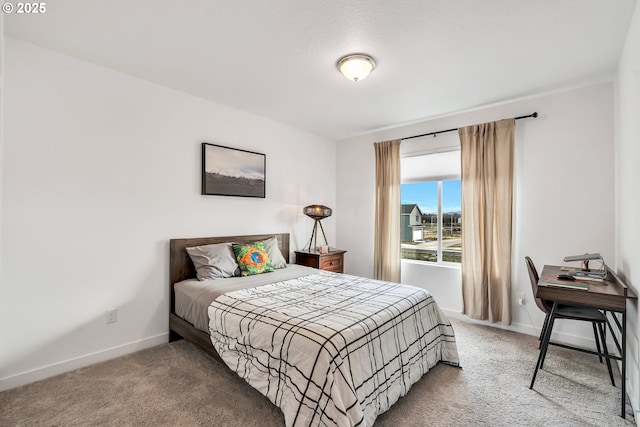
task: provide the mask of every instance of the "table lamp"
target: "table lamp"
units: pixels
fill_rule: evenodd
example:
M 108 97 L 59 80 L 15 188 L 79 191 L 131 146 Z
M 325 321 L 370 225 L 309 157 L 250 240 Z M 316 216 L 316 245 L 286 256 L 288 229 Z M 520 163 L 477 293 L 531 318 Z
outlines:
M 568 256 L 563 258 L 563 262 L 581 261 L 583 264 L 583 269 L 575 272 L 571 275 L 581 278 L 589 278 L 605 279 L 607 276 L 607 271 L 605 262 L 603 257 L 598 253 L 586 253 L 582 255 Z M 595 271 L 589 268 L 589 261 L 596 260 L 600 262 L 600 269 Z
M 328 245 L 325 233 L 322 225 L 321 220 L 328 217 L 332 215 L 332 209 L 322 205 L 310 205 L 303 208 L 303 213 L 308 216 L 314 219 L 314 224 L 311 237 L 308 244 L 308 252 L 312 252 L 312 241 L 315 251 L 317 248 L 317 229 L 319 224 L 327 247 Z

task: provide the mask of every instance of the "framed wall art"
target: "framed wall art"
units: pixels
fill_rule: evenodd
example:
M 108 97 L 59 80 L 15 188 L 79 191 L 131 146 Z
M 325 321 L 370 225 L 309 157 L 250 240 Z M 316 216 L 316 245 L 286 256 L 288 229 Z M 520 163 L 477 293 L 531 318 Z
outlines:
M 234 196 L 265 198 L 266 164 L 266 155 L 259 153 L 207 143 L 202 143 L 202 195 L 211 195 Z

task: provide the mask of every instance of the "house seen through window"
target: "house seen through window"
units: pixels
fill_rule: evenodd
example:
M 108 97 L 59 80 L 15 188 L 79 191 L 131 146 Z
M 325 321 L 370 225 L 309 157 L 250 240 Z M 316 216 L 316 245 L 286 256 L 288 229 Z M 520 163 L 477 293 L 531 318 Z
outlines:
M 440 153 L 413 157 L 402 160 L 401 209 L 401 258 L 436 263 L 461 263 L 462 250 L 461 239 L 462 218 L 461 213 L 461 184 L 459 168 L 459 150 L 452 153 Z

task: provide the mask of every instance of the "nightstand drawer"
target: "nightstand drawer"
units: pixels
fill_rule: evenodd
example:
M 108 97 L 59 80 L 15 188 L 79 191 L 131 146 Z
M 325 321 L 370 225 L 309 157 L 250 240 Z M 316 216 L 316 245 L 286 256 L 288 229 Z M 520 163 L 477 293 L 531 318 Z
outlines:
M 329 256 L 325 256 L 321 258 L 319 269 L 337 272 L 342 272 L 343 268 L 343 255 L 331 255 Z
M 344 254 L 346 251 L 337 249 L 333 249 L 328 253 L 321 253 L 318 251 L 296 251 L 296 263 L 302 265 L 333 272 L 340 273 L 344 273 Z

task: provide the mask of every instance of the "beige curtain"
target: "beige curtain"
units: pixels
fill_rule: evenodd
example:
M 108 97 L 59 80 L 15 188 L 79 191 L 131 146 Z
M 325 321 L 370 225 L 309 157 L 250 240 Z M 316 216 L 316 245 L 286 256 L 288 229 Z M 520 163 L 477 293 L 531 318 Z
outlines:
M 459 129 L 461 148 L 462 202 L 462 275 L 463 313 L 472 318 L 494 322 L 501 322 L 506 325 L 511 325 L 511 260 L 514 138 L 515 119 L 501 121 L 471 126 Z
M 395 140 L 374 143 L 376 162 L 376 197 L 374 243 L 374 278 L 387 281 L 400 282 L 400 267 L 401 263 L 400 246 L 400 216 L 401 212 L 400 201 L 400 140 Z

